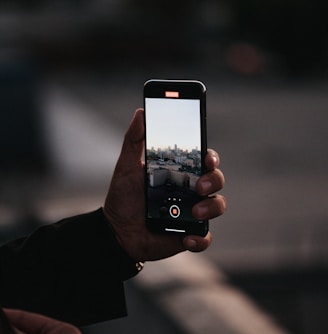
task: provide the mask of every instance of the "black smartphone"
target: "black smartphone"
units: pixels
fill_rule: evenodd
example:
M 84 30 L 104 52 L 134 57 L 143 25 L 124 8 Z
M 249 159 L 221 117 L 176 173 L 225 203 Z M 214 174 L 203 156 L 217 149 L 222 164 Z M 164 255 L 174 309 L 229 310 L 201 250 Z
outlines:
M 206 136 L 206 87 L 202 82 L 194 80 L 148 80 L 144 85 L 145 133 L 145 186 L 146 208 L 146 220 L 149 230 L 156 232 L 170 232 L 205 236 L 208 231 L 208 220 L 198 221 L 192 214 L 192 207 L 203 198 L 197 194 L 195 187 L 197 180 L 205 171 L 205 156 L 207 151 Z

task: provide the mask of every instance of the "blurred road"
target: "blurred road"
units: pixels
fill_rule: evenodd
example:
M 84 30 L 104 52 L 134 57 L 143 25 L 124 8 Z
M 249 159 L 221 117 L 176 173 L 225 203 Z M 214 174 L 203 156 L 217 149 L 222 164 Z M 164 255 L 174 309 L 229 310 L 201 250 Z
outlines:
M 213 221 L 210 227 L 216 241 L 206 255 L 225 269 L 233 271 L 260 267 L 270 269 L 294 266 L 298 268 L 319 265 L 327 265 L 328 214 L 326 189 L 328 160 L 326 145 L 328 138 L 328 100 L 326 83 L 276 85 L 272 84 L 219 82 L 210 78 L 206 81 L 208 88 L 208 146 L 219 150 L 222 160 L 221 166 L 228 181 L 223 192 L 228 199 L 228 211 L 224 216 Z M 59 179 L 79 179 L 80 188 L 86 180 L 104 182 L 115 163 L 125 131 L 136 107 L 142 106 L 142 80 L 128 84 L 120 82 L 100 83 L 84 80 L 84 84 L 58 83 L 49 89 L 47 115 L 51 146 L 57 161 L 57 171 L 61 173 Z
M 214 241 L 212 247 L 203 255 L 217 267 L 233 276 L 239 273 L 277 273 L 283 271 L 328 268 L 328 213 L 326 184 L 328 184 L 328 156 L 326 152 L 328 115 L 327 83 L 291 83 L 279 84 L 273 83 L 221 82 L 210 77 L 204 79 L 208 88 L 208 144 L 220 152 L 222 160 L 221 166 L 226 176 L 226 185 L 223 192 L 228 199 L 228 212 L 222 217 L 214 220 L 211 224 Z M 79 192 L 85 185 L 85 193 L 91 183 L 100 196 L 106 192 L 108 175 L 115 163 L 124 133 L 135 109 L 142 105 L 142 80 L 128 83 L 115 79 L 110 82 L 99 82 L 90 80 L 70 81 L 54 81 L 49 86 L 46 104 L 51 146 L 57 158 L 58 180 L 69 180 L 70 185 L 79 184 Z M 304 333 L 311 332 L 311 318 L 305 325 Z M 299 314 L 307 312 L 306 306 Z
M 136 108 L 142 106 L 143 81 L 152 78 L 191 78 L 203 80 L 208 87 L 208 145 L 220 152 L 226 183 L 223 193 L 228 199 L 228 212 L 211 222 L 213 245 L 203 254 L 183 254 L 164 261 L 147 263 L 142 273 L 127 283 L 127 298 L 130 316 L 126 318 L 86 328 L 85 334 L 150 332 L 187 334 L 212 333 L 235 334 L 314 334 L 328 333 L 328 241 L 327 144 L 328 106 L 326 1 L 264 3 L 254 0 L 246 6 L 244 2 L 208 1 L 155 2 L 113 1 L 58 1 L 55 6 L 48 1 L 16 2 L 3 1 L 0 16 L 0 108 L 0 159 L 0 243 L 11 237 L 27 233 L 38 225 L 102 206 L 119 152 L 125 131 Z M 47 174 L 40 174 L 47 162 L 51 164 Z M 39 119 L 39 102 L 42 112 Z
M 210 249 L 200 256 L 215 268 L 233 277 L 247 273 L 276 273 L 288 270 L 303 271 L 328 268 L 328 196 L 326 188 L 328 181 L 328 158 L 326 146 L 328 139 L 328 82 L 299 83 L 285 82 L 250 82 L 230 79 L 225 81 L 209 76 L 201 79 L 206 82 L 208 90 L 208 146 L 220 151 L 226 183 L 223 193 L 228 198 L 228 211 L 224 216 L 213 220 L 210 227 L 215 239 Z M 110 81 L 95 77 L 56 77 L 48 81 L 42 101 L 50 151 L 55 162 L 51 179 L 33 192 L 34 208 L 42 220 L 53 221 L 66 215 L 88 210 L 101 205 L 118 155 L 125 131 L 136 108 L 142 105 L 142 85 L 145 78 L 136 75 L 128 82 L 129 74 L 122 77 L 113 75 Z M 166 312 L 155 307 L 156 295 L 148 291 L 149 285 L 136 281 L 127 283 L 130 317 L 88 329 L 85 333 L 101 333 L 112 328 L 115 333 L 124 332 L 129 333 L 142 324 L 158 329 L 155 333 L 194 333 L 179 325 Z M 313 317 L 302 323 L 303 329 L 297 333 L 324 333 L 323 327 L 328 328 L 327 319 L 320 319 L 322 326 L 313 331 Z M 153 264 L 149 264 L 143 275 L 150 276 Z M 303 316 L 309 310 L 305 305 L 299 314 Z M 328 294 L 325 289 L 323 302 L 326 307 Z M 230 333 L 244 333 L 228 326 Z M 260 307 L 253 313 L 262 319 Z M 141 295 L 143 301 L 141 305 L 137 302 Z M 154 321 L 149 321 L 149 313 Z

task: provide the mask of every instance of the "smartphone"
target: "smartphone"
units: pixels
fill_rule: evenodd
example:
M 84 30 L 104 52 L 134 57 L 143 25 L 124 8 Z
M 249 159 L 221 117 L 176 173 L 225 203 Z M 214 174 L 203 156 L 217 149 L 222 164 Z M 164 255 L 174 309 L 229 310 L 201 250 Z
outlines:
M 194 80 L 150 80 L 144 83 L 145 132 L 145 182 L 146 220 L 148 228 L 154 232 L 165 232 L 198 235 L 205 236 L 208 231 L 208 220 L 198 221 L 192 214 L 192 207 L 203 198 L 195 190 L 196 182 L 205 171 L 205 156 L 207 151 L 206 136 L 206 87 L 202 82 Z

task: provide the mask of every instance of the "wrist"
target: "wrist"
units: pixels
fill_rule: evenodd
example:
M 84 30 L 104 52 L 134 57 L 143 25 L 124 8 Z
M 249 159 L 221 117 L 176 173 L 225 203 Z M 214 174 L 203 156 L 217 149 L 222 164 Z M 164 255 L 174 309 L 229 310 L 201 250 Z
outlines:
M 113 239 L 115 239 L 116 244 L 118 249 L 124 254 L 130 265 L 132 264 L 132 266 L 136 271 L 136 273 L 140 272 L 143 268 L 144 264 L 144 261 L 140 261 L 139 259 L 134 256 L 133 252 L 129 252 L 128 248 L 124 245 L 129 244 L 128 240 L 129 241 L 131 242 L 131 238 L 129 238 L 128 233 L 121 233 L 123 231 L 117 231 L 117 229 L 116 225 L 112 223 L 112 219 L 110 219 L 109 214 L 108 216 L 103 208 L 103 210 L 104 220 L 106 224 Z M 126 237 L 122 239 L 122 234 Z

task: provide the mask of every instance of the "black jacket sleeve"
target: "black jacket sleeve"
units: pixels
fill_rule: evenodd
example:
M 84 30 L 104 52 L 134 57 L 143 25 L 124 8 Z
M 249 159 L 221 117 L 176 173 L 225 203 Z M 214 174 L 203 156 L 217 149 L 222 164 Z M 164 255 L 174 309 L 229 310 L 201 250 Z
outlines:
M 110 227 L 103 214 L 102 209 L 93 212 L 65 219 L 55 224 L 47 225 L 40 228 L 28 237 L 15 240 L 5 245 L 0 248 L 0 303 L 4 307 L 21 309 L 44 314 L 80 326 L 107 320 L 126 315 L 126 308 L 123 281 L 135 275 L 138 271 L 135 263 L 120 247 Z

